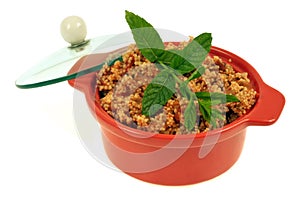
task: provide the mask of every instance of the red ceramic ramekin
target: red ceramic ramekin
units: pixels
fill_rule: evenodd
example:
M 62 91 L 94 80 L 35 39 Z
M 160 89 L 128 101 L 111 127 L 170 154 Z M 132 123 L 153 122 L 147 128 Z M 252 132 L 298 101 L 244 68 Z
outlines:
M 171 135 L 155 134 L 134 129 L 117 122 L 106 113 L 98 104 L 99 96 L 95 86 L 95 72 L 69 81 L 70 85 L 84 93 L 88 104 L 91 111 L 100 124 L 102 131 L 103 143 L 107 154 L 112 163 L 121 170 L 129 175 L 144 181 L 164 185 L 186 185 L 201 182 L 215 177 L 221 174 L 230 168 L 237 160 L 242 150 L 247 126 L 252 125 L 271 125 L 278 119 L 285 103 L 285 98 L 281 93 L 264 83 L 257 71 L 247 62 L 233 53 L 227 51 L 216 47 L 212 47 L 210 54 L 219 56 L 224 61 L 231 59 L 231 64 L 236 71 L 241 71 L 248 72 L 248 76 L 258 94 L 257 101 L 254 107 L 245 115 L 220 129 L 196 135 Z M 71 73 L 102 63 L 108 54 L 94 54 L 82 58 L 72 68 L 69 73 Z

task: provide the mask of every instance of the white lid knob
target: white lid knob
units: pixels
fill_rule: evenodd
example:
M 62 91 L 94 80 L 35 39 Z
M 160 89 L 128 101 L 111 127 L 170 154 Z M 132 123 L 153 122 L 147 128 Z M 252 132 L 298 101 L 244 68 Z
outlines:
M 61 22 L 60 31 L 61 29 L 61 34 L 65 41 L 69 42 L 72 45 L 77 45 L 85 41 L 85 39 L 87 32 L 86 25 L 82 18 L 81 18 L 77 16 L 70 16 L 66 18 Z

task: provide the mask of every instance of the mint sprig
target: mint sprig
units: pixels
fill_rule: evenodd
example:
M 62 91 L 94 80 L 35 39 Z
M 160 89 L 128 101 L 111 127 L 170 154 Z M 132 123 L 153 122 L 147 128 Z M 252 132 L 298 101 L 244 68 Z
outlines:
M 204 73 L 205 69 L 202 64 L 209 52 L 211 47 L 212 38 L 211 33 L 203 33 L 196 37 L 182 50 L 166 50 L 163 42 L 157 31 L 153 27 L 151 24 L 141 17 L 129 11 L 125 11 L 125 18 L 132 32 L 136 44 L 143 56 L 156 65 L 160 71 L 147 87 L 142 100 L 142 114 L 148 116 L 155 115 L 167 102 L 175 93 L 176 84 L 178 84 L 181 94 L 189 101 L 184 112 L 184 125 L 188 130 L 192 130 L 195 127 L 197 118 L 196 107 L 195 103 L 199 103 L 199 109 L 204 119 L 215 127 L 218 125 L 216 125 L 217 119 L 223 119 L 223 113 L 217 109 L 213 108 L 213 106 L 230 102 L 235 102 L 239 101 L 235 96 L 218 93 L 199 92 L 193 93 L 188 86 L 189 81 L 199 77 Z M 189 74 L 187 81 L 183 81 L 177 76 Z

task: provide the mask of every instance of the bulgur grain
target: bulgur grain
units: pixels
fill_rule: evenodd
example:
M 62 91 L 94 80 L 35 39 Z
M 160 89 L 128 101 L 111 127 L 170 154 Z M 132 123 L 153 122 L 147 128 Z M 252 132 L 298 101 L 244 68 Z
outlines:
M 156 115 L 149 117 L 142 115 L 142 101 L 145 90 L 147 86 L 159 71 L 156 66 L 144 57 L 135 45 L 130 45 L 125 53 L 122 55 L 123 61 L 117 61 L 111 66 L 106 65 L 96 74 L 97 83 L 97 87 L 101 97 L 99 104 L 108 114 L 118 121 L 131 127 L 140 129 L 155 133 L 168 134 L 176 134 L 199 133 L 207 131 L 212 128 L 208 122 L 204 120 L 197 105 L 197 122 L 193 131 L 189 132 L 183 125 L 184 121 L 183 113 L 188 103 L 187 99 L 181 97 L 179 90 Z M 199 92 L 203 91 L 212 92 L 220 92 L 235 95 L 241 102 L 234 102 L 216 106 L 217 109 L 224 113 L 224 120 L 217 120 L 217 126 L 220 127 L 233 121 L 239 117 L 247 113 L 256 102 L 256 91 L 252 88 L 251 83 L 246 72 L 236 72 L 230 64 L 232 60 L 228 60 L 229 64 L 225 62 L 217 56 L 210 57 L 208 55 L 203 64 L 206 69 L 204 74 L 200 77 L 190 81 L 188 85 L 193 92 Z M 165 49 L 183 49 L 189 42 L 183 42 L 179 44 L 168 43 Z M 184 75 L 181 79 L 187 79 Z

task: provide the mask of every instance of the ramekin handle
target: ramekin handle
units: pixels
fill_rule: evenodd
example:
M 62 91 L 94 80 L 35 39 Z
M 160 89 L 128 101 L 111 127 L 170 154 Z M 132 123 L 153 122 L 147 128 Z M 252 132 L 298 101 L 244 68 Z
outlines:
M 285 97 L 280 92 L 275 89 L 264 83 L 261 87 L 258 100 L 253 108 L 253 110 L 249 112 L 248 117 L 247 123 L 250 125 L 270 125 L 276 122 L 278 119 L 283 109 L 285 102 Z

